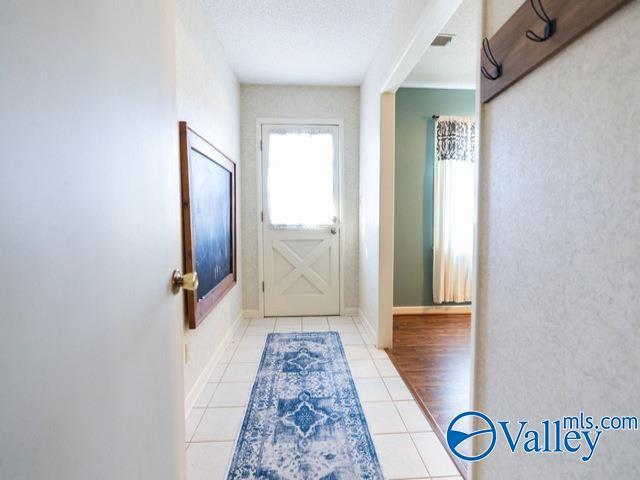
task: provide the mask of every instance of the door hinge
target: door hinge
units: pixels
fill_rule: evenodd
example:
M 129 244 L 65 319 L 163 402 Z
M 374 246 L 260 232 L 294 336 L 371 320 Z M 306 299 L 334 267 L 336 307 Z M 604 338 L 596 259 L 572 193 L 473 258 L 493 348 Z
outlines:
M 261 222 L 264 222 L 264 211 L 261 211 Z
M 261 138 L 260 143 L 260 149 L 262 152 L 263 146 L 263 142 Z
M 265 290 L 265 284 L 263 280 L 262 282 L 262 292 L 266 291 Z

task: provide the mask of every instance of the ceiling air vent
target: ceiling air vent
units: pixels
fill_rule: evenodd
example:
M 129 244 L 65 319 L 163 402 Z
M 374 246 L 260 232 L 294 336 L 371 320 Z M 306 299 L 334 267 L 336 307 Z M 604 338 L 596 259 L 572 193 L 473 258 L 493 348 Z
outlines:
M 435 46 L 442 47 L 448 45 L 451 41 L 454 35 L 450 34 L 441 34 L 437 36 L 436 36 L 434 40 L 432 41 L 431 46 Z

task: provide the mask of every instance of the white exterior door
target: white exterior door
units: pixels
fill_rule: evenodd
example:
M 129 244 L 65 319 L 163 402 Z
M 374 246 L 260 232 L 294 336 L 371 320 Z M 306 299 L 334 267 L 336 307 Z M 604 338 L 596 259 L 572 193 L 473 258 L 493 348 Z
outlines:
M 265 316 L 337 315 L 340 311 L 340 282 L 339 173 L 339 127 L 335 125 L 262 125 L 262 158 L 264 293 Z

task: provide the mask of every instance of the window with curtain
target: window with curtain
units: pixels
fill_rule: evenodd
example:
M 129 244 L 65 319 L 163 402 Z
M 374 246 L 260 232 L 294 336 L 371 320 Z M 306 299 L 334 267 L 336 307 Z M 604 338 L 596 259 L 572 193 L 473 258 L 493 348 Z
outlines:
M 433 285 L 434 303 L 454 302 L 459 303 L 471 301 L 471 272 L 472 268 L 474 199 L 475 123 L 473 118 L 459 117 L 440 117 L 436 120 L 435 131 L 434 229 Z
M 268 209 L 271 224 L 278 227 L 331 225 L 335 214 L 334 195 L 334 167 L 335 153 L 334 137 L 331 128 L 299 126 L 272 130 L 269 136 L 267 182 L 267 193 Z

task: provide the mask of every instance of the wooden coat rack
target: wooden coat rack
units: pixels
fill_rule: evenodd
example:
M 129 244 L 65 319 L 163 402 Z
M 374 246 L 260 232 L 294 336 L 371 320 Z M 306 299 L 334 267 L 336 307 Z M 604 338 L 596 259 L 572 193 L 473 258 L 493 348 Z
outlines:
M 481 56 L 481 102 L 486 103 L 550 58 L 598 23 L 603 20 L 630 0 L 527 0 L 501 28 L 489 39 L 484 38 Z

